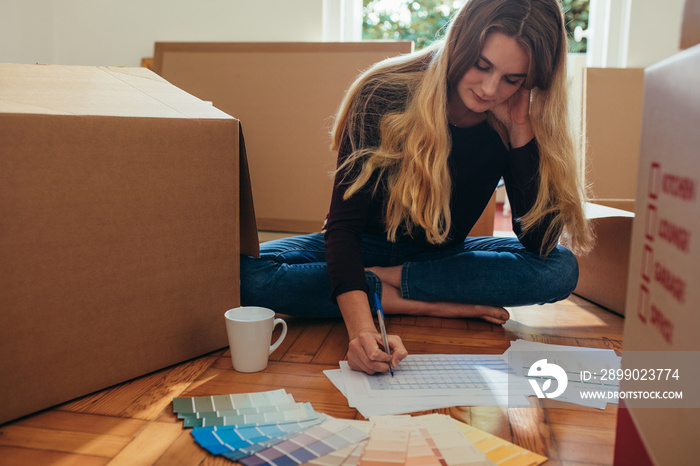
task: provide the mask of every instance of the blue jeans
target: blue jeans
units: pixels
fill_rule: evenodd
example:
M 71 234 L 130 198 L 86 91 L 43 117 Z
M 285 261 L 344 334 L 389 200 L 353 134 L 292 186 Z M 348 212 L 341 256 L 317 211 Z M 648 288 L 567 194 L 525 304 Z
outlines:
M 562 246 L 557 246 L 546 258 L 526 250 L 516 238 L 468 237 L 463 244 L 447 248 L 436 249 L 401 243 L 390 243 L 385 238 L 373 235 L 362 235 L 362 253 L 365 267 L 403 265 L 401 291 L 404 298 L 423 301 L 436 301 L 509 307 L 556 302 L 569 296 L 576 286 L 578 278 L 578 263 L 572 252 Z M 325 261 L 324 235 L 318 233 L 275 240 L 261 244 L 260 258 L 241 256 L 241 304 L 267 307 L 277 312 L 295 316 L 331 318 L 341 317 L 340 310 L 331 297 L 331 289 Z M 373 273 L 365 270 L 370 307 L 374 311 L 373 293 L 381 294 L 381 280 Z

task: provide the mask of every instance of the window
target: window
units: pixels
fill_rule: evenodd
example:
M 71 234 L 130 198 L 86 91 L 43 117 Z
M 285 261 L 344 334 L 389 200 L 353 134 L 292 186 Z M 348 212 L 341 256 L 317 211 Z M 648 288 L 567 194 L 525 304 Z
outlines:
M 434 40 L 443 36 L 445 26 L 453 14 L 464 4 L 466 0 L 363 0 L 363 16 L 362 39 L 378 39 L 409 40 L 414 41 L 415 49 L 419 50 L 430 44 Z M 565 19 L 570 38 L 568 51 L 576 53 L 584 53 L 586 49 L 586 41 L 585 37 L 579 43 L 573 39 L 575 29 L 584 30 L 588 28 L 589 0 L 561 0 L 565 14 Z

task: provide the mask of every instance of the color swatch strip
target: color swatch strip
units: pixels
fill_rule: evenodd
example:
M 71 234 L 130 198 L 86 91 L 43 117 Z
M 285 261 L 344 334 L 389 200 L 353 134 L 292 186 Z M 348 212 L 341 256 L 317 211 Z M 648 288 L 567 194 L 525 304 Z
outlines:
M 453 419 L 453 421 L 460 429 L 474 444 L 478 448 L 492 461 L 499 466 L 536 466 L 546 462 L 548 458 L 511 443 L 507 441 L 464 423 Z
M 439 453 L 439 458 L 444 464 L 452 466 L 489 466 L 493 464 L 456 425 L 451 417 L 446 415 L 434 414 L 430 414 L 414 418 L 420 423 L 421 430 L 425 432 L 425 436 Z
M 247 466 L 259 466 L 263 465 L 288 466 L 302 464 L 364 440 L 368 436 L 365 432 L 345 422 L 331 418 L 323 423 L 271 447 L 239 460 L 243 464 Z
M 358 466 L 360 462 L 361 456 L 367 442 L 367 439 L 358 443 L 342 449 L 329 453 L 329 454 L 309 461 L 308 464 L 315 466 Z
M 283 389 L 269 391 L 262 392 L 210 396 L 198 397 L 177 397 L 173 399 L 173 410 L 177 413 L 186 413 L 209 412 L 224 411 L 275 405 L 294 403 L 295 399 Z
M 204 428 L 196 428 L 192 430 L 192 435 L 196 442 L 213 454 L 224 454 L 231 459 L 247 456 L 261 449 L 266 448 L 279 441 L 284 437 L 301 432 L 321 423 L 326 418 L 320 416 L 309 420 L 260 426 L 248 426 Z M 258 445 L 264 445 L 257 449 L 252 448 Z
M 293 402 L 285 404 L 253 407 L 228 410 L 222 410 L 210 412 L 208 411 L 195 412 L 191 413 L 187 412 L 178 412 L 176 416 L 180 419 L 186 419 L 190 418 L 199 419 L 206 417 L 212 416 L 212 415 L 221 417 L 228 416 L 265 413 L 268 412 L 279 411 L 287 409 L 291 406 L 298 404 Z
M 410 444 L 412 426 L 374 426 L 360 458 L 360 466 L 376 466 L 394 464 L 406 464 L 406 460 Z
M 294 436 L 300 432 L 304 431 L 313 426 L 308 426 L 303 427 L 299 430 L 265 440 L 262 440 L 254 444 L 247 447 L 242 447 L 235 451 L 223 453 L 222 456 L 234 461 L 238 461 L 240 459 L 254 454 L 260 451 L 282 442 Z M 313 424 L 314 426 L 323 422 L 320 418 L 319 421 Z
M 310 403 L 296 403 L 294 404 L 281 405 L 272 409 L 266 409 L 259 413 L 237 414 L 236 411 L 229 411 L 198 413 L 198 417 L 191 417 L 187 416 L 183 419 L 184 427 L 226 426 L 256 424 L 256 425 L 269 424 L 273 424 L 281 422 L 298 421 L 312 418 L 318 415 L 314 410 Z
M 398 464 L 414 466 L 459 466 L 463 465 L 476 466 L 489 466 L 494 465 L 466 436 L 448 415 L 431 414 L 422 416 L 380 416 L 371 418 L 375 425 L 370 433 L 370 438 L 361 459 L 361 466 L 377 466 L 387 464 Z M 391 431 L 397 432 L 402 429 L 404 434 L 400 437 L 389 437 Z

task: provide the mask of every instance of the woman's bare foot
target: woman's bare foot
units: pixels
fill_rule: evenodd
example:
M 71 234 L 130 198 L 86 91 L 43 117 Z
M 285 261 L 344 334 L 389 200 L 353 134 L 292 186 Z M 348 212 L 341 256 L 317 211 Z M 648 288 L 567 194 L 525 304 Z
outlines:
M 386 314 L 402 314 L 428 316 L 452 318 L 481 318 L 491 323 L 500 325 L 505 323 L 510 317 L 508 311 L 502 307 L 444 302 L 428 302 L 406 299 L 400 294 L 400 286 L 401 266 L 385 268 L 375 267 L 366 269 L 377 275 L 382 282 L 382 305 Z
M 388 285 L 398 289 L 402 288 L 401 287 L 401 276 L 402 266 L 396 266 L 392 267 L 371 267 L 366 269 L 372 272 L 379 277 L 379 278 L 384 285 Z

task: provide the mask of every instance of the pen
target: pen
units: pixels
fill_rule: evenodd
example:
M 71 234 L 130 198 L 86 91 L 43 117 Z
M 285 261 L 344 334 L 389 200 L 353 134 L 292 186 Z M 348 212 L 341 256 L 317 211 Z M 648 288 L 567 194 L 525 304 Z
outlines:
M 384 314 L 383 309 L 381 305 L 380 298 L 376 292 L 374 295 L 377 310 L 377 314 L 379 323 L 385 351 L 390 357 L 389 364 L 390 371 L 392 378 L 394 375 L 393 367 L 391 361 L 391 353 L 388 341 L 384 319 Z

